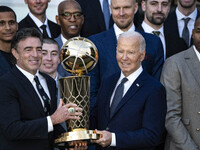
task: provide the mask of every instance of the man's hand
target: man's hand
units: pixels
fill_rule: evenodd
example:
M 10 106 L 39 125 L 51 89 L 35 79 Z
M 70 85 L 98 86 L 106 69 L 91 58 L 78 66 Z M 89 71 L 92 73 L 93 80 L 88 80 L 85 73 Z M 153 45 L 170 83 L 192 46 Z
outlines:
M 102 131 L 100 131 L 96 130 L 96 132 L 102 135 L 100 139 L 98 140 L 91 140 L 92 143 L 96 143 L 102 146 L 103 147 L 105 147 L 110 146 L 112 139 L 112 133 L 109 132 L 104 130 Z
M 80 117 L 82 114 L 82 108 L 78 107 L 77 106 L 77 105 L 72 103 L 64 104 L 62 99 L 60 99 L 60 101 L 59 105 L 57 109 L 50 117 L 52 121 L 52 123 L 53 125 L 58 124 L 70 119 L 74 119 L 76 120 L 80 119 Z M 70 114 L 69 108 L 74 108 L 74 112 L 73 110 Z

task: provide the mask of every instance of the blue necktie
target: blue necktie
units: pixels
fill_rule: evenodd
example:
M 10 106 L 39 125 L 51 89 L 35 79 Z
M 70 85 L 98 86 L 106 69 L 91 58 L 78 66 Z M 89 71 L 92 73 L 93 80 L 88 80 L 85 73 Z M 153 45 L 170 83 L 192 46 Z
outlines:
M 129 80 L 127 78 L 123 78 L 121 81 L 121 83 L 117 86 L 113 99 L 110 109 L 110 119 L 112 117 L 115 111 L 115 110 L 122 98 L 123 97 L 124 85 L 125 82 Z
M 109 0 L 103 0 L 103 10 L 104 18 L 107 31 L 109 28 L 110 14 L 109 6 L 108 1 Z
M 185 41 L 188 47 L 189 45 L 189 38 L 190 40 L 189 35 L 189 30 L 187 26 L 190 19 L 189 16 L 188 18 L 184 18 L 181 20 L 184 20 L 184 26 L 182 34 L 182 37 Z
M 44 103 L 44 111 L 46 116 L 48 116 L 50 112 L 50 100 L 48 96 L 45 92 L 42 86 L 39 81 L 39 80 L 37 76 L 35 76 L 34 79 L 36 83 L 36 87 Z

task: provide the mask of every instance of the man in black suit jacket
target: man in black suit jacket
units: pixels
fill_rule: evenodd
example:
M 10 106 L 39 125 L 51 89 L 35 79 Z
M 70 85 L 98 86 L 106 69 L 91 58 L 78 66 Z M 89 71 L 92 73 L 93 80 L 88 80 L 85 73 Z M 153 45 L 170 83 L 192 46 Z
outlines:
M 82 9 L 83 15 L 84 13 L 84 19 L 85 17 L 84 23 L 82 27 L 81 34 L 81 36 L 86 37 L 88 37 L 95 34 L 105 31 L 106 29 L 104 18 L 103 11 L 102 13 L 103 4 L 100 3 L 100 0 L 76 0 L 80 5 Z M 110 18 L 109 25 L 109 27 L 112 27 L 113 23 L 114 23 L 111 16 Z
M 186 2 L 183 0 L 177 0 L 177 8 L 169 14 L 169 15 L 164 24 L 165 29 L 166 31 L 174 36 L 182 37 L 183 27 L 184 29 L 184 23 L 183 18 L 187 18 L 189 17 L 190 19 L 187 25 L 187 26 L 189 30 L 189 41 L 188 48 L 193 44 L 192 35 L 192 31 L 194 27 L 195 20 L 200 16 L 200 12 L 198 10 L 196 6 L 196 0 L 191 0 Z
M 154 34 L 158 31 L 160 34 L 158 35 L 160 38 L 162 42 L 164 51 L 164 55 L 165 59 L 179 52 L 187 49 L 187 46 L 184 40 L 181 38 L 173 36 L 171 33 L 167 32 L 165 27 L 163 26 L 166 19 L 170 10 L 170 1 L 168 0 L 144 0 L 146 1 L 142 1 L 142 9 L 144 12 L 144 20 L 139 28 L 139 29 L 148 33 L 150 33 Z
M 46 14 L 46 10 L 50 1 L 51 0 L 35 1 L 29 0 L 25 0 L 26 5 L 27 4 L 30 11 L 28 15 L 23 19 L 19 22 L 19 29 L 24 28 L 30 27 L 34 27 L 38 29 L 42 34 L 43 32 L 43 37 L 46 38 L 55 38 L 59 36 L 60 32 L 60 27 L 55 23 L 47 19 Z M 41 25 L 46 27 L 46 29 L 42 29 Z
M 17 64 L 11 71 L 0 78 L 0 92 L 1 90 L 0 99 L 0 150 L 53 150 L 53 141 L 55 133 L 57 133 L 59 127 L 59 131 L 63 131 L 61 127 L 58 124 L 68 119 L 78 119 L 81 114 L 81 108 L 79 108 L 74 104 L 70 103 L 65 105 L 61 105 L 64 103 L 60 99 L 60 104 L 56 110 L 56 87 L 55 82 L 52 78 L 45 74 L 38 71 L 38 69 L 41 63 L 42 53 L 42 35 L 34 28 L 26 28 L 19 31 L 14 37 L 11 45 L 13 54 L 17 60 Z M 75 113 L 69 113 L 68 110 L 69 107 L 75 107 Z M 38 77 L 40 84 L 37 89 L 37 83 L 35 79 L 36 75 Z

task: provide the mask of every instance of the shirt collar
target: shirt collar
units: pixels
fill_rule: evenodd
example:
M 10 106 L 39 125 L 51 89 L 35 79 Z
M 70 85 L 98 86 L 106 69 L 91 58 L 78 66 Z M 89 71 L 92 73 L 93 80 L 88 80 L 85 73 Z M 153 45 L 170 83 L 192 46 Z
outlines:
M 142 66 L 141 65 L 139 68 L 127 77 L 125 78 L 127 78 L 130 83 L 131 81 L 131 84 L 134 82 L 141 73 L 143 70 Z M 122 82 L 120 81 L 125 77 L 122 71 L 120 77 L 118 81 Z
M 142 24 L 142 28 L 143 28 L 145 32 L 153 34 L 152 33 L 152 31 L 160 31 L 160 34 L 163 35 L 164 35 L 164 30 L 163 25 L 160 29 L 156 30 L 154 29 L 149 25 L 145 22 L 143 20 Z
M 29 15 L 33 21 L 34 21 L 38 28 L 40 28 L 40 26 L 44 25 L 48 26 L 48 23 L 47 16 L 44 23 L 42 22 L 30 12 L 29 11 Z
M 37 76 L 38 76 L 39 80 L 43 79 L 44 77 L 39 74 L 39 70 L 38 69 L 35 75 L 34 75 L 21 68 L 17 65 L 16 66 L 28 79 L 32 84 L 34 81 L 34 77 Z
M 113 25 L 115 32 L 115 34 L 118 40 L 119 35 L 125 32 L 123 31 L 115 24 L 114 23 L 114 27 Z M 135 25 L 133 24 L 129 30 L 126 32 L 131 31 L 135 31 Z
M 68 40 L 65 38 L 64 37 L 61 33 L 61 39 L 64 45 Z
M 188 17 L 194 21 L 196 20 L 197 12 L 197 8 L 188 16 L 183 15 L 178 9 L 179 8 L 176 8 L 177 20 L 179 21 L 183 19 L 183 18 L 187 18 Z
M 199 61 L 200 61 L 200 54 L 197 50 L 195 46 L 193 44 L 193 48 L 196 54 Z

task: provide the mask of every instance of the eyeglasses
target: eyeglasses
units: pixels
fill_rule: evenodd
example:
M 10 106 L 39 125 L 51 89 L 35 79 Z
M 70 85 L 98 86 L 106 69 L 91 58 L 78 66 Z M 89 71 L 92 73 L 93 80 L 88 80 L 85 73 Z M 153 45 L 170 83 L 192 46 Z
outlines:
M 64 12 L 64 13 L 58 15 L 62 15 L 65 19 L 70 20 L 72 16 L 72 14 L 75 19 L 80 19 L 83 14 L 80 12 L 76 12 L 72 13 L 68 12 Z

